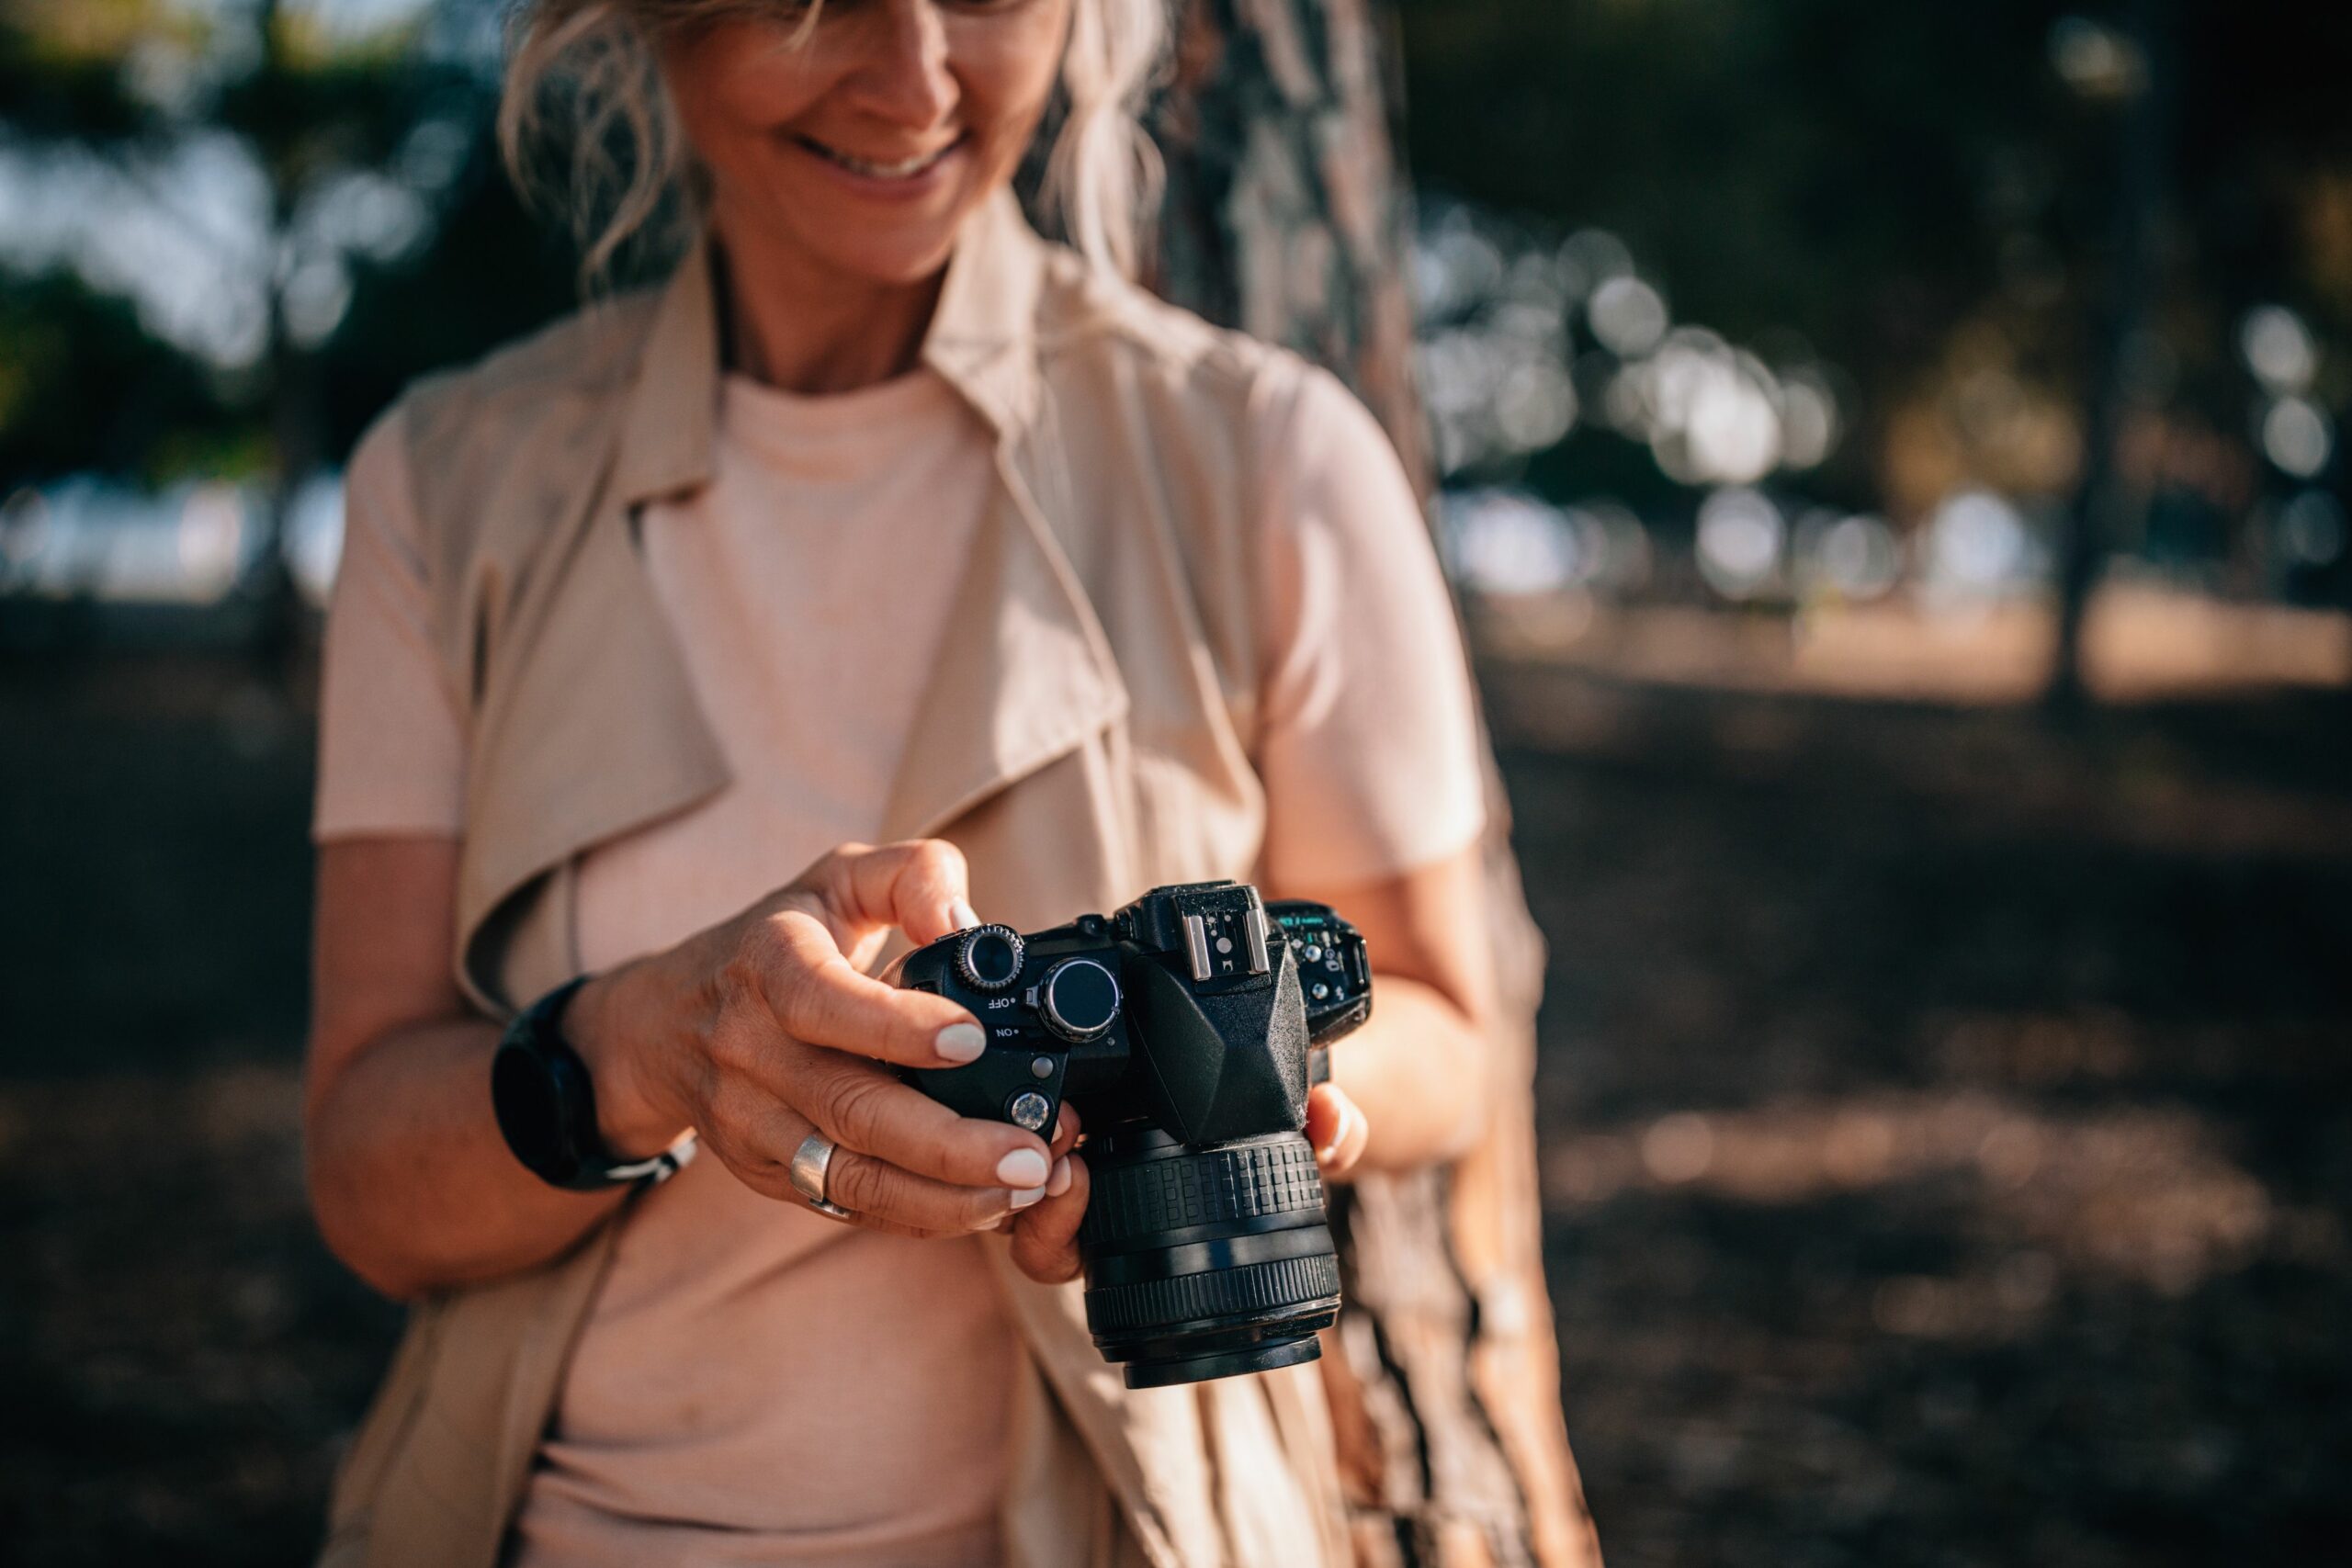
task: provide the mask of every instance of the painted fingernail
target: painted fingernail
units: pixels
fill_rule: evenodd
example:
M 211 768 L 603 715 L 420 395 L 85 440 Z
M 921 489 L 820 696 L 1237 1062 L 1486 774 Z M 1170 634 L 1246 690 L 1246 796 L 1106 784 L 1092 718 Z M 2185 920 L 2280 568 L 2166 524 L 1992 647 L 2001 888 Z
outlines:
M 1046 1189 L 1041 1185 L 1023 1190 L 1014 1190 L 1010 1192 L 1011 1206 L 1016 1213 L 1035 1204 L 1046 1196 Z
M 1035 1149 L 1022 1148 L 1012 1151 L 1002 1157 L 995 1168 L 996 1179 L 1009 1188 L 1021 1189 L 1039 1188 L 1047 1180 L 1049 1172 L 1046 1156 Z
M 944 1027 L 935 1036 L 934 1048 L 942 1058 L 956 1063 L 968 1063 L 978 1058 L 986 1048 L 986 1034 L 977 1023 L 960 1022 Z
M 1318 1154 L 1327 1160 L 1336 1156 L 1349 1141 L 1363 1120 L 1361 1111 L 1351 1102 L 1342 1111 L 1338 1127 L 1329 1145 Z
M 1328 1162 L 1334 1158 L 1347 1140 L 1356 1115 L 1354 1109 L 1351 1105 L 1342 1110 L 1330 1139 L 1316 1151 L 1318 1160 Z
M 1046 1195 L 1058 1197 L 1069 1188 L 1071 1176 L 1068 1156 L 1064 1156 L 1056 1159 L 1046 1185 Z
M 959 898 L 951 903 L 950 915 L 955 930 L 961 931 L 976 927 L 981 923 L 975 910 L 967 901 Z

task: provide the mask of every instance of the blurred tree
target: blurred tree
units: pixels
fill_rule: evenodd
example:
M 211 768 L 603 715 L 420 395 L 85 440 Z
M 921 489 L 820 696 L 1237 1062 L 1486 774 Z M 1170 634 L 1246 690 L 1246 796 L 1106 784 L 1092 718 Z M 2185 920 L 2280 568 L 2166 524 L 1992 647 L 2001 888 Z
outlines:
M 1679 320 L 1703 321 L 1738 342 L 1802 342 L 1848 374 L 1849 436 L 1826 469 L 1804 479 L 1809 498 L 1918 521 L 1954 489 L 1980 483 L 2053 513 L 2076 492 L 2092 389 L 2114 363 L 2098 321 L 2112 315 L 2120 130 L 2138 68 L 2117 1 L 1992 0 L 1962 13 L 1851 0 L 1525 6 L 1508 0 L 1402 0 L 1413 169 L 1424 186 L 1552 229 L 1601 226 L 1626 239 Z M 2337 112 L 2339 62 L 2352 55 L 2352 10 L 2204 6 L 2174 10 L 2173 170 L 2148 242 L 2145 333 L 2134 344 L 2126 426 L 2153 429 L 2141 463 L 2120 475 L 2127 522 L 2109 536 L 2118 548 L 2141 543 L 2130 522 L 2154 488 L 2193 489 L 2204 506 L 2245 525 L 2256 521 L 2229 468 L 2265 462 L 2247 414 L 2264 397 L 2239 352 L 2239 323 L 2254 306 L 2285 305 L 2309 323 L 2320 350 L 2310 398 L 2340 414 L 2352 403 L 2352 119 Z M 1526 469 L 1526 480 L 1563 499 L 1615 490 L 1668 514 L 1678 502 L 1638 448 L 1591 420 Z M 2314 477 L 2266 469 L 2267 486 L 2289 492 L 2313 482 L 2345 501 L 2348 468 L 2339 453 Z M 2220 465 L 2197 455 L 2218 444 L 2234 456 Z
M 1347 1299 L 1324 1369 L 1352 1506 L 1358 1562 L 1376 1564 L 1598 1566 L 1599 1550 L 1558 1413 L 1558 1372 L 1544 1301 L 1530 1109 L 1511 1072 L 1499 1069 L 1490 1133 L 1459 1163 L 1408 1175 L 1367 1174 L 1329 1195 Z M 1193 0 L 1181 10 L 1179 68 L 1152 117 L 1170 175 L 1152 283 L 1165 295 L 1207 317 L 1294 348 L 1348 379 L 1379 415 L 1424 490 L 1431 486 L 1423 416 L 1413 387 L 1411 305 L 1407 291 L 1412 230 L 1408 186 L 1392 157 L 1383 11 L 1371 0 Z M 1525 919 L 1514 865 L 1500 846 L 1488 870 L 1497 908 L 1489 923 L 1510 994 L 1532 1013 L 1542 958 L 1510 941 Z
M 1176 76 L 1157 104 L 1150 129 L 1165 154 L 1170 180 L 1152 286 L 1197 312 L 1296 350 L 1340 374 L 1380 416 L 1412 473 L 1428 482 L 1425 422 L 1412 384 L 1412 313 L 1408 288 L 1412 236 L 1412 209 L 1393 156 L 1385 73 L 1394 61 L 1393 16 L 1365 0 L 1297 0 L 1253 6 L 1225 0 L 1195 0 L 1181 8 Z
M 22 179 L 60 178 L 75 213 L 51 212 L 50 246 L 0 299 L 0 484 L 93 468 L 162 480 L 187 471 L 260 482 L 264 535 L 245 592 L 260 599 L 265 660 L 284 653 L 301 621 L 280 536 L 298 487 L 338 460 L 366 418 L 414 373 L 482 347 L 563 303 L 554 247 L 535 238 L 491 175 L 484 141 L 494 80 L 445 36 L 487 6 L 481 1 L 420 10 L 374 30 L 336 32 L 322 8 L 264 0 L 195 9 L 152 0 L 22 0 L 0 19 L 0 130 Z M 191 302 L 206 333 L 171 333 L 172 297 L 200 286 L 155 275 L 177 268 L 215 280 L 215 297 Z M 431 305 L 395 325 L 384 321 L 407 276 L 435 273 Z M 141 302 L 136 316 L 119 303 L 96 324 L 89 276 L 98 275 Z

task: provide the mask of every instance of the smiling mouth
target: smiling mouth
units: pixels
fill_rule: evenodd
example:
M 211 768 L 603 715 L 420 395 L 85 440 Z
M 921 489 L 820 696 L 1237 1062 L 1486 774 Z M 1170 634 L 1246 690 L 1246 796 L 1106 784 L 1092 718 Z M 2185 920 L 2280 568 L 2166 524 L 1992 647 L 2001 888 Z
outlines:
M 807 136 L 796 137 L 798 144 L 841 167 L 869 178 L 889 180 L 910 179 L 919 176 L 965 143 L 966 136 L 959 135 L 951 141 L 931 152 L 899 161 L 879 161 L 863 158 L 833 148 Z

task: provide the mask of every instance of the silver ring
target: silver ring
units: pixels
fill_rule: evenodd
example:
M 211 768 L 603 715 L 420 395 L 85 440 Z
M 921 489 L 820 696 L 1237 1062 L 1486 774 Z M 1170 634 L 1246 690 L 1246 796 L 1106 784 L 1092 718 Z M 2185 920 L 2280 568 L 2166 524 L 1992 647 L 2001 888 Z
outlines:
M 789 1180 L 815 1210 L 837 1220 L 851 1219 L 853 1212 L 830 1201 L 827 1192 L 830 1164 L 837 1145 L 820 1132 L 813 1132 L 804 1139 L 790 1160 Z

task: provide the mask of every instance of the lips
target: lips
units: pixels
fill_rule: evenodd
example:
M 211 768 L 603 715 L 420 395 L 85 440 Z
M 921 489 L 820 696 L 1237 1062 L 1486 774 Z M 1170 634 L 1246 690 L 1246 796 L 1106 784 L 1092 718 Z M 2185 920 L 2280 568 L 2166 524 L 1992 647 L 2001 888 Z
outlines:
M 891 158 L 875 158 L 840 150 L 805 135 L 795 138 L 798 144 L 832 164 L 867 178 L 881 180 L 909 180 L 919 177 L 963 143 L 966 138 L 960 135 L 950 141 L 928 152 Z

